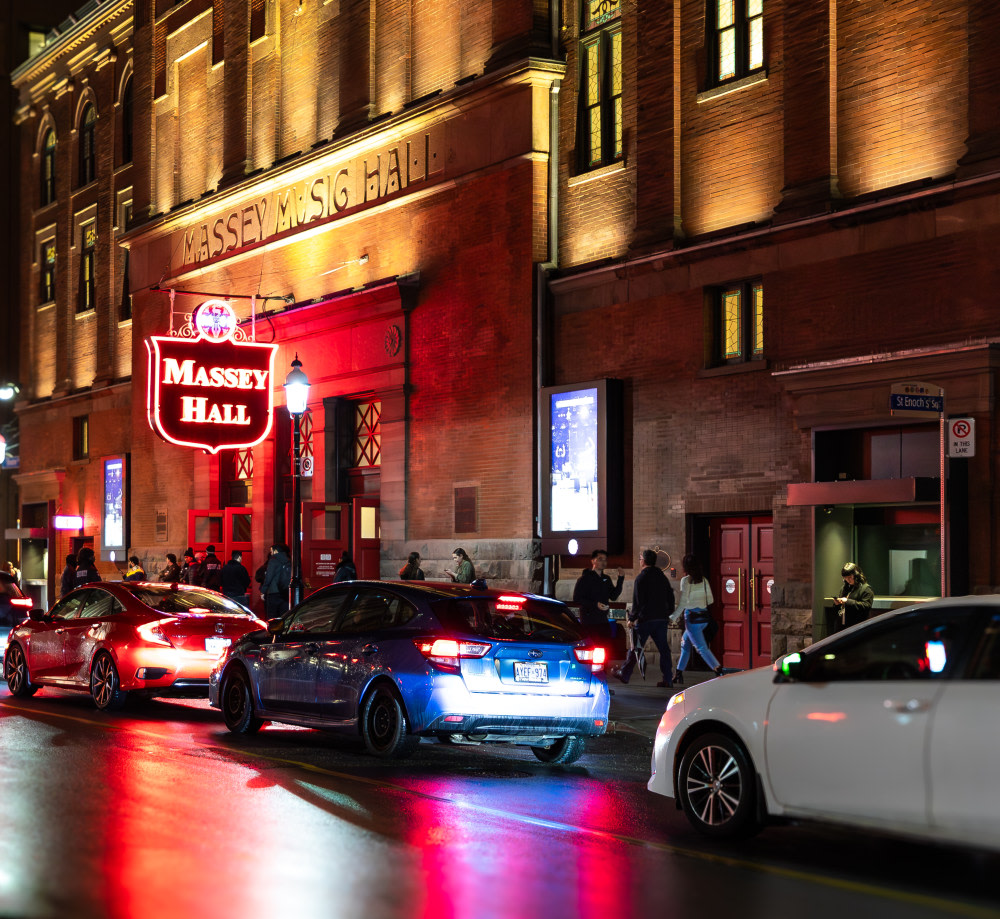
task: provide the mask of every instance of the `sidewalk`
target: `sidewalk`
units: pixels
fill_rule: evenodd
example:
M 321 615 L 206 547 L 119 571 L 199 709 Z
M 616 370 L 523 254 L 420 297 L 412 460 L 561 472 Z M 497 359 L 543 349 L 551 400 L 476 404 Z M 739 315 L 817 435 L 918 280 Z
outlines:
M 633 672 L 630 682 L 624 685 L 612 672 L 612 668 L 624 662 L 613 661 L 608 664 L 608 685 L 613 693 L 610 704 L 608 733 L 627 732 L 653 738 L 661 716 L 669 699 L 675 692 L 715 677 L 711 671 L 686 670 L 684 674 L 684 685 L 671 688 L 659 688 L 655 685 L 662 677 L 658 666 L 647 666 L 645 680 L 637 669 Z

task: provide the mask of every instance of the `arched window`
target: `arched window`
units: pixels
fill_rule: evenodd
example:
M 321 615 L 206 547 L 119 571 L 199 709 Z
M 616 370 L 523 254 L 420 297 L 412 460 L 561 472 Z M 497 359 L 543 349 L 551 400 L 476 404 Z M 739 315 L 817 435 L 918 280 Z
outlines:
M 45 134 L 42 146 L 41 169 L 41 186 L 40 205 L 45 206 L 55 201 L 55 169 L 56 139 L 55 132 L 50 129 Z
M 87 105 L 83 113 L 79 134 L 80 140 L 80 160 L 79 185 L 85 185 L 93 181 L 96 175 L 95 130 L 97 118 L 96 110 L 93 105 Z
M 133 83 L 130 77 L 125 86 L 122 96 L 122 163 L 132 162 L 133 156 Z

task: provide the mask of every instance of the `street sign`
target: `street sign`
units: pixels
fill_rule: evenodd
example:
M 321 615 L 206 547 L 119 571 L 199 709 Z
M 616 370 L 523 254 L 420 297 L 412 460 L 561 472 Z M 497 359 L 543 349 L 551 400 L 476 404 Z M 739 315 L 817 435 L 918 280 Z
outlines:
M 948 456 L 952 458 L 969 458 L 975 456 L 975 418 L 952 418 L 947 421 L 948 431 Z
M 894 383 L 891 388 L 890 399 L 890 410 L 892 414 L 899 412 L 905 412 L 910 416 L 930 417 L 940 415 L 944 410 L 944 401 L 943 392 L 940 387 L 918 382 Z

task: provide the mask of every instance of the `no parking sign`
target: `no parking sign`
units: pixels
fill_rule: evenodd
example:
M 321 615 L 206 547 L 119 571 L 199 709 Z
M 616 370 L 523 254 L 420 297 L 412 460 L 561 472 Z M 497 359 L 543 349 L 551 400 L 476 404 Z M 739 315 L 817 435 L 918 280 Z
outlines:
M 975 418 L 952 418 L 947 421 L 949 442 L 948 447 L 948 456 L 952 458 L 969 458 L 975 455 Z

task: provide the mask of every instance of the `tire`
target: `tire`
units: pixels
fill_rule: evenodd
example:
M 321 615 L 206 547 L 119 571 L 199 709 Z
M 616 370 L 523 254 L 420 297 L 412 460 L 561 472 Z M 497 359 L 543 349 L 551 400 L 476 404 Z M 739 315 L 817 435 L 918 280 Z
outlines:
M 685 752 L 679 770 L 677 785 L 681 806 L 691 825 L 705 835 L 720 838 L 745 838 L 762 829 L 757 814 L 757 797 L 756 776 L 745 748 L 736 740 L 723 734 L 711 733 L 697 738 Z
M 104 711 L 115 711 L 121 709 L 127 701 L 128 693 L 121 689 L 119 673 L 109 653 L 102 652 L 95 659 L 92 666 L 90 683 L 92 697 L 98 709 Z
M 573 763 L 581 757 L 585 749 L 585 741 L 583 737 L 575 736 L 566 736 L 556 741 L 549 747 L 532 746 L 532 750 L 537 759 L 546 764 L 563 765 Z
M 264 722 L 254 715 L 250 681 L 246 672 L 239 666 L 234 666 L 225 677 L 220 699 L 223 716 L 229 731 L 240 734 L 253 734 L 260 730 Z
M 408 734 L 409 724 L 402 702 L 394 690 L 384 684 L 375 688 L 365 699 L 362 706 L 362 737 L 369 753 L 380 758 L 400 758 L 410 755 L 419 743 L 419 738 Z
M 4 660 L 4 677 L 8 685 L 9 690 L 12 696 L 23 698 L 30 697 L 38 691 L 39 686 L 31 684 L 25 656 L 20 645 L 15 643 L 9 646 L 6 652 Z

